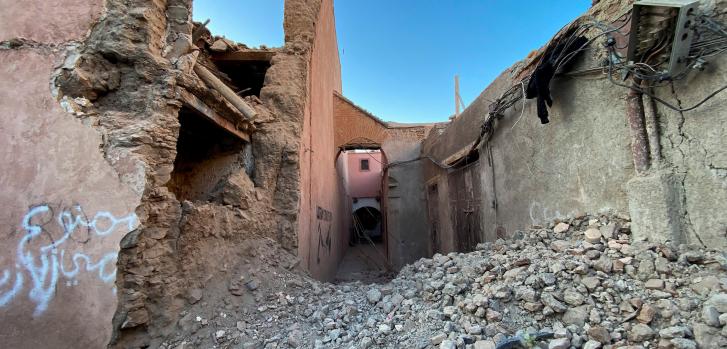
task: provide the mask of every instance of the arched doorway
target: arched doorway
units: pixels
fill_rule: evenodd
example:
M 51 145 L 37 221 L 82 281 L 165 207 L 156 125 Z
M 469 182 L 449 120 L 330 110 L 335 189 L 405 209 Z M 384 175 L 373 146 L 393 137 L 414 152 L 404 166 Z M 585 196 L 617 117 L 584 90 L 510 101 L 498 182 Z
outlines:
M 340 264 L 338 273 L 336 277 L 337 281 L 349 281 L 358 280 L 366 282 L 383 282 L 388 280 L 390 272 L 386 243 L 385 210 L 383 200 L 383 178 L 386 166 L 386 158 L 379 145 L 369 140 L 363 139 L 357 139 L 339 148 L 336 166 L 344 186 L 344 191 L 342 200 L 348 207 L 349 217 L 349 247 Z

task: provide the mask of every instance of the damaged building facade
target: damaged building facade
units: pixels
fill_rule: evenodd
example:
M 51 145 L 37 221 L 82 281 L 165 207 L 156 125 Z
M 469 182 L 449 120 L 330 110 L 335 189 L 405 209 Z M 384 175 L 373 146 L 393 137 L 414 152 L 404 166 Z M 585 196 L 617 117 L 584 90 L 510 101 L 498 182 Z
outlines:
M 0 16 L 0 76 L 7 88 L 0 92 L 3 198 L 6 205 L 0 218 L 7 230 L 0 237 L 0 340 L 6 347 L 156 347 L 173 331 L 183 309 L 206 289 L 223 288 L 225 292 L 252 286 L 243 266 L 256 263 L 248 244 L 252 241 L 273 241 L 298 257 L 284 268 L 302 270 L 321 280 L 331 280 L 351 241 L 353 203 L 341 156 L 346 150 L 367 149 L 381 152 L 380 210 L 385 257 L 394 270 L 433 253 L 471 250 L 480 242 L 517 237 L 520 229 L 562 218 L 609 210 L 630 217 L 636 238 L 727 247 L 727 165 L 724 115 L 721 110 L 726 95 L 718 95 L 692 111 L 673 111 L 647 95 L 635 96 L 603 76 L 603 50 L 586 51 L 575 58 L 569 73 L 556 75 L 551 85 L 550 124 L 540 125 L 536 102 L 522 98 L 527 80 L 540 65 L 548 46 L 502 73 L 472 104 L 448 124 L 401 124 L 384 122 L 343 96 L 333 0 L 285 0 L 285 45 L 279 48 L 252 49 L 209 33 L 204 24 L 191 22 L 192 0 L 141 1 L 101 0 L 31 0 L 5 6 Z M 725 57 L 718 55 L 683 79 L 653 90 L 653 96 L 684 108 L 695 104 L 723 84 Z M 587 15 L 600 21 L 628 26 L 631 0 L 595 3 Z M 636 98 L 641 99 L 643 134 L 636 133 L 627 115 Z M 702 1 L 702 8 L 724 14 L 723 1 Z M 629 38 L 613 35 L 620 48 Z M 633 144 L 643 138 L 646 154 Z
M 726 247 L 727 243 L 727 219 L 722 213 L 727 210 L 727 183 L 724 154 L 724 95 L 713 93 L 723 88 L 725 56 L 712 56 L 705 65 L 693 70 L 684 78 L 636 94 L 608 79 L 609 69 L 617 70 L 605 62 L 611 44 L 626 59 L 633 1 L 600 1 L 581 17 L 561 30 L 548 45 L 504 72 L 441 133 L 433 133 L 424 142 L 423 153 L 433 158 L 425 170 L 431 234 L 437 234 L 438 252 L 472 250 L 480 242 L 517 237 L 525 222 L 536 225 L 593 212 L 617 212 L 631 218 L 636 239 Z M 543 57 L 559 43 L 568 39 L 567 33 L 592 25 L 595 21 L 612 25 L 605 31 L 594 30 L 586 37 L 591 45 L 570 63 L 571 67 L 555 77 L 550 84 L 552 100 L 549 124 L 540 124 L 537 101 L 522 98 L 529 81 L 544 61 Z M 724 1 L 697 2 L 700 12 L 722 17 L 726 8 Z M 617 83 L 626 84 L 632 79 L 621 70 Z
M 10 228 L 3 236 L 0 287 L 3 327 L 0 338 L 7 347 L 69 346 L 94 347 L 134 347 L 158 345 L 158 339 L 173 328 L 191 293 L 213 282 L 228 284 L 230 278 L 221 276 L 240 263 L 241 241 L 270 238 L 300 257 L 290 268 L 305 269 L 320 279 L 331 278 L 347 244 L 348 213 L 340 209 L 344 197 L 335 166 L 337 152 L 334 142 L 334 97 L 342 91 L 332 0 L 285 1 L 285 47 L 270 49 L 251 49 L 212 35 L 202 24 L 191 22 L 192 1 L 55 1 L 7 5 L 0 19 L 2 78 L 11 88 L 2 93 L 1 109 L 10 117 L 3 119 L 3 195 L 8 204 L 1 220 Z M 28 18 L 28 8 L 41 10 L 41 18 Z
M 349 114 L 346 108 L 364 112 L 343 97 L 332 0 L 285 1 L 285 44 L 282 48 L 252 49 L 212 34 L 203 24 L 191 21 L 191 1 L 134 2 L 122 1 L 55 1 L 10 6 L 2 15 L 0 56 L 4 63 L 2 78 L 16 88 L 3 93 L 1 108 L 13 118 L 4 118 L 4 195 L 8 205 L 2 219 L 11 229 L 3 238 L 0 287 L 3 327 L 0 338 L 11 347 L 80 345 L 86 347 L 134 347 L 154 345 L 173 328 L 189 298 L 210 283 L 230 284 L 230 278 L 245 278 L 234 273 L 246 241 L 271 239 L 299 257 L 289 268 L 303 270 L 322 280 L 332 279 L 350 240 L 352 206 L 337 163 L 341 149 L 352 146 L 356 138 L 373 139 L 391 163 L 418 158 L 419 145 L 433 125 L 388 125 L 376 119 L 378 128 L 366 128 L 371 115 Z M 396 195 L 386 231 L 402 232 L 409 212 L 420 212 L 421 200 L 414 207 L 400 204 Z M 393 242 L 389 252 L 398 267 L 430 253 L 423 244 L 404 255 Z M 40 28 L 26 17 L 25 7 L 59 9 Z M 420 213 L 415 221 L 424 229 L 425 217 Z M 358 134 L 340 134 L 336 129 L 357 130 Z M 405 238 L 410 245 L 419 244 L 414 236 Z

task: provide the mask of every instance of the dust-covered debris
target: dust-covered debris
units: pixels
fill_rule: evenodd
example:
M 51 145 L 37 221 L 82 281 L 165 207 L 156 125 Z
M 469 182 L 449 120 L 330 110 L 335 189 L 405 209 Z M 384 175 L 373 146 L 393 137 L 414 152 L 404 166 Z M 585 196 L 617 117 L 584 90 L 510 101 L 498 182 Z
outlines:
M 238 295 L 225 288 L 206 287 L 201 301 L 191 305 L 179 322 L 175 334 L 166 340 L 164 347 L 278 348 L 495 348 L 496 343 L 513 348 L 521 344 L 536 343 L 549 348 L 718 348 L 727 341 L 727 257 L 724 252 L 674 245 L 631 241 L 629 220 L 609 215 L 576 218 L 545 228 L 534 228 L 523 232 L 524 239 L 480 244 L 476 252 L 440 254 L 405 267 L 391 283 L 367 285 L 356 282 L 335 285 L 316 281 L 298 271 L 285 268 L 295 259 L 268 240 L 252 243 L 248 256 L 256 260 L 233 267 L 217 284 L 224 285 L 237 280 L 255 280 L 256 288 L 241 287 Z M 597 240 L 585 232 L 609 231 Z

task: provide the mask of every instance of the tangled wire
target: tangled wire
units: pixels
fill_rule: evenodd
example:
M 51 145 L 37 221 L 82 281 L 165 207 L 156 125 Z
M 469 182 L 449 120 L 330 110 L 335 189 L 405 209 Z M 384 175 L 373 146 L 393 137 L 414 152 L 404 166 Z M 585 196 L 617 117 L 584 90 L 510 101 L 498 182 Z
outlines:
M 651 89 L 665 86 L 686 77 L 691 70 L 702 69 L 707 59 L 717 56 L 727 51 L 727 27 L 718 20 L 725 13 L 695 13 L 690 30 L 695 34 L 686 63 L 687 69 L 672 77 L 661 69 L 668 59 L 655 60 L 666 52 L 671 41 L 666 36 L 647 49 L 637 62 L 627 62 L 617 51 L 626 47 L 617 47 L 614 33 L 626 37 L 630 34 L 621 31 L 630 21 L 630 11 L 609 24 L 591 17 L 582 17 L 574 22 L 580 24 L 566 30 L 562 29 L 563 34 L 549 44 L 549 48 L 562 43 L 568 45 L 593 30 L 599 31 L 579 48 L 571 52 L 555 57 L 555 72 L 566 66 L 581 52 L 591 49 L 601 49 L 606 58 L 601 66 L 582 70 L 581 72 L 595 72 L 607 75 L 609 81 L 615 85 L 635 90 L 650 97 L 665 106 L 679 112 L 689 111 L 699 107 L 719 93 L 727 89 L 727 85 L 719 88 L 691 107 L 675 106 L 651 93 Z M 494 132 L 494 120 L 504 117 L 505 111 L 512 107 L 525 96 L 525 89 L 534 75 L 530 74 L 503 92 L 500 97 L 490 104 L 488 112 L 483 121 L 479 135 L 471 150 L 475 150 L 484 142 L 488 142 Z M 614 79 L 615 73 L 624 77 L 632 76 L 636 84 L 623 84 Z M 603 45 L 595 46 L 594 41 L 605 37 Z M 537 65 L 541 64 L 546 54 L 542 54 Z M 622 22 L 619 26 L 613 26 L 616 22 Z

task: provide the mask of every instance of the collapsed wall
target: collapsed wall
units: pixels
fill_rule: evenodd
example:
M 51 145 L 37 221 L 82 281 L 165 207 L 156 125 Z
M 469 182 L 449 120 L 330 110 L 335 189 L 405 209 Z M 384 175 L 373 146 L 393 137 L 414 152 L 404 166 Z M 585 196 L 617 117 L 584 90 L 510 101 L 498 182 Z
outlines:
M 335 33 L 320 39 L 321 0 L 285 2 L 285 46 L 272 53 L 262 86 L 254 87 L 256 96 L 243 97 L 259 118 L 247 120 L 234 102 L 197 72 L 201 64 L 226 85 L 237 77 L 218 70 L 195 46 L 205 48 L 196 35 L 199 27 L 191 22 L 191 0 L 148 1 L 57 1 L 43 6 L 58 9 L 42 29 L 27 19 L 27 8 L 39 8 L 41 4 L 8 5 L 3 12 L 0 58 L 4 61 L 3 81 L 16 81 L 19 89 L 3 93 L 1 106 L 8 117 L 1 122 L 8 132 L 4 149 L 3 194 L 10 206 L 0 219 L 15 232 L 3 237 L 0 283 L 0 305 L 5 326 L 0 332 L 4 344 L 14 347 L 32 347 L 40 345 L 101 347 L 110 341 L 117 348 L 156 346 L 175 326 L 180 312 L 188 305 L 190 294 L 195 294 L 211 280 L 226 282 L 242 275 L 234 267 L 244 241 L 271 237 L 291 252 L 313 240 L 309 233 L 299 238 L 301 214 L 309 216 L 313 209 L 300 207 L 302 155 L 301 137 L 312 139 L 312 130 L 303 131 L 303 122 L 325 102 L 310 101 L 315 96 L 333 95 L 329 77 L 337 66 L 322 70 L 328 84 L 312 92 L 310 75 L 314 51 L 320 55 L 335 52 Z M 332 33 L 332 1 L 326 1 L 327 33 Z M 338 262 L 330 251 L 325 267 Z M 322 117 L 332 119 L 332 114 L 324 109 Z M 334 190 L 325 197 L 337 197 Z
M 478 242 L 510 237 L 527 222 L 534 224 L 571 217 L 583 212 L 615 211 L 629 214 L 633 221 L 634 237 L 656 241 L 670 241 L 715 246 L 727 246 L 727 219 L 718 213 L 727 209 L 727 189 L 723 167 L 724 137 L 716 136 L 723 133 L 724 115 L 719 111 L 726 95 L 718 95 L 693 111 L 676 112 L 644 96 L 644 122 L 648 135 L 650 166 L 647 171 L 636 171 L 627 106 L 628 89 L 616 86 L 603 74 L 604 40 L 602 36 L 576 59 L 570 70 L 573 74 L 560 74 L 550 83 L 553 100 L 549 124 L 542 126 L 538 120 L 535 100 L 519 99 L 526 86 L 520 82 L 531 74 L 543 50 L 503 72 L 441 135 L 433 134 L 424 143 L 423 152 L 437 160 L 425 169 L 430 204 L 437 199 L 439 208 L 429 217 L 437 219 L 442 251 L 469 250 Z M 723 65 L 727 64 L 723 55 L 710 60 L 704 71 L 693 71 L 687 78 L 653 90 L 657 97 L 681 107 L 694 105 L 724 83 Z M 626 21 L 630 12 L 631 1 L 602 1 L 592 7 L 582 18 L 592 18 L 628 28 Z M 717 15 L 724 13 L 724 1 L 702 2 L 703 8 L 716 10 Z M 624 49 L 629 37 L 614 32 L 618 49 Z M 493 122 L 482 126 L 491 113 Z M 513 95 L 518 99 L 513 103 L 507 104 Z M 484 141 L 476 143 L 482 133 Z

